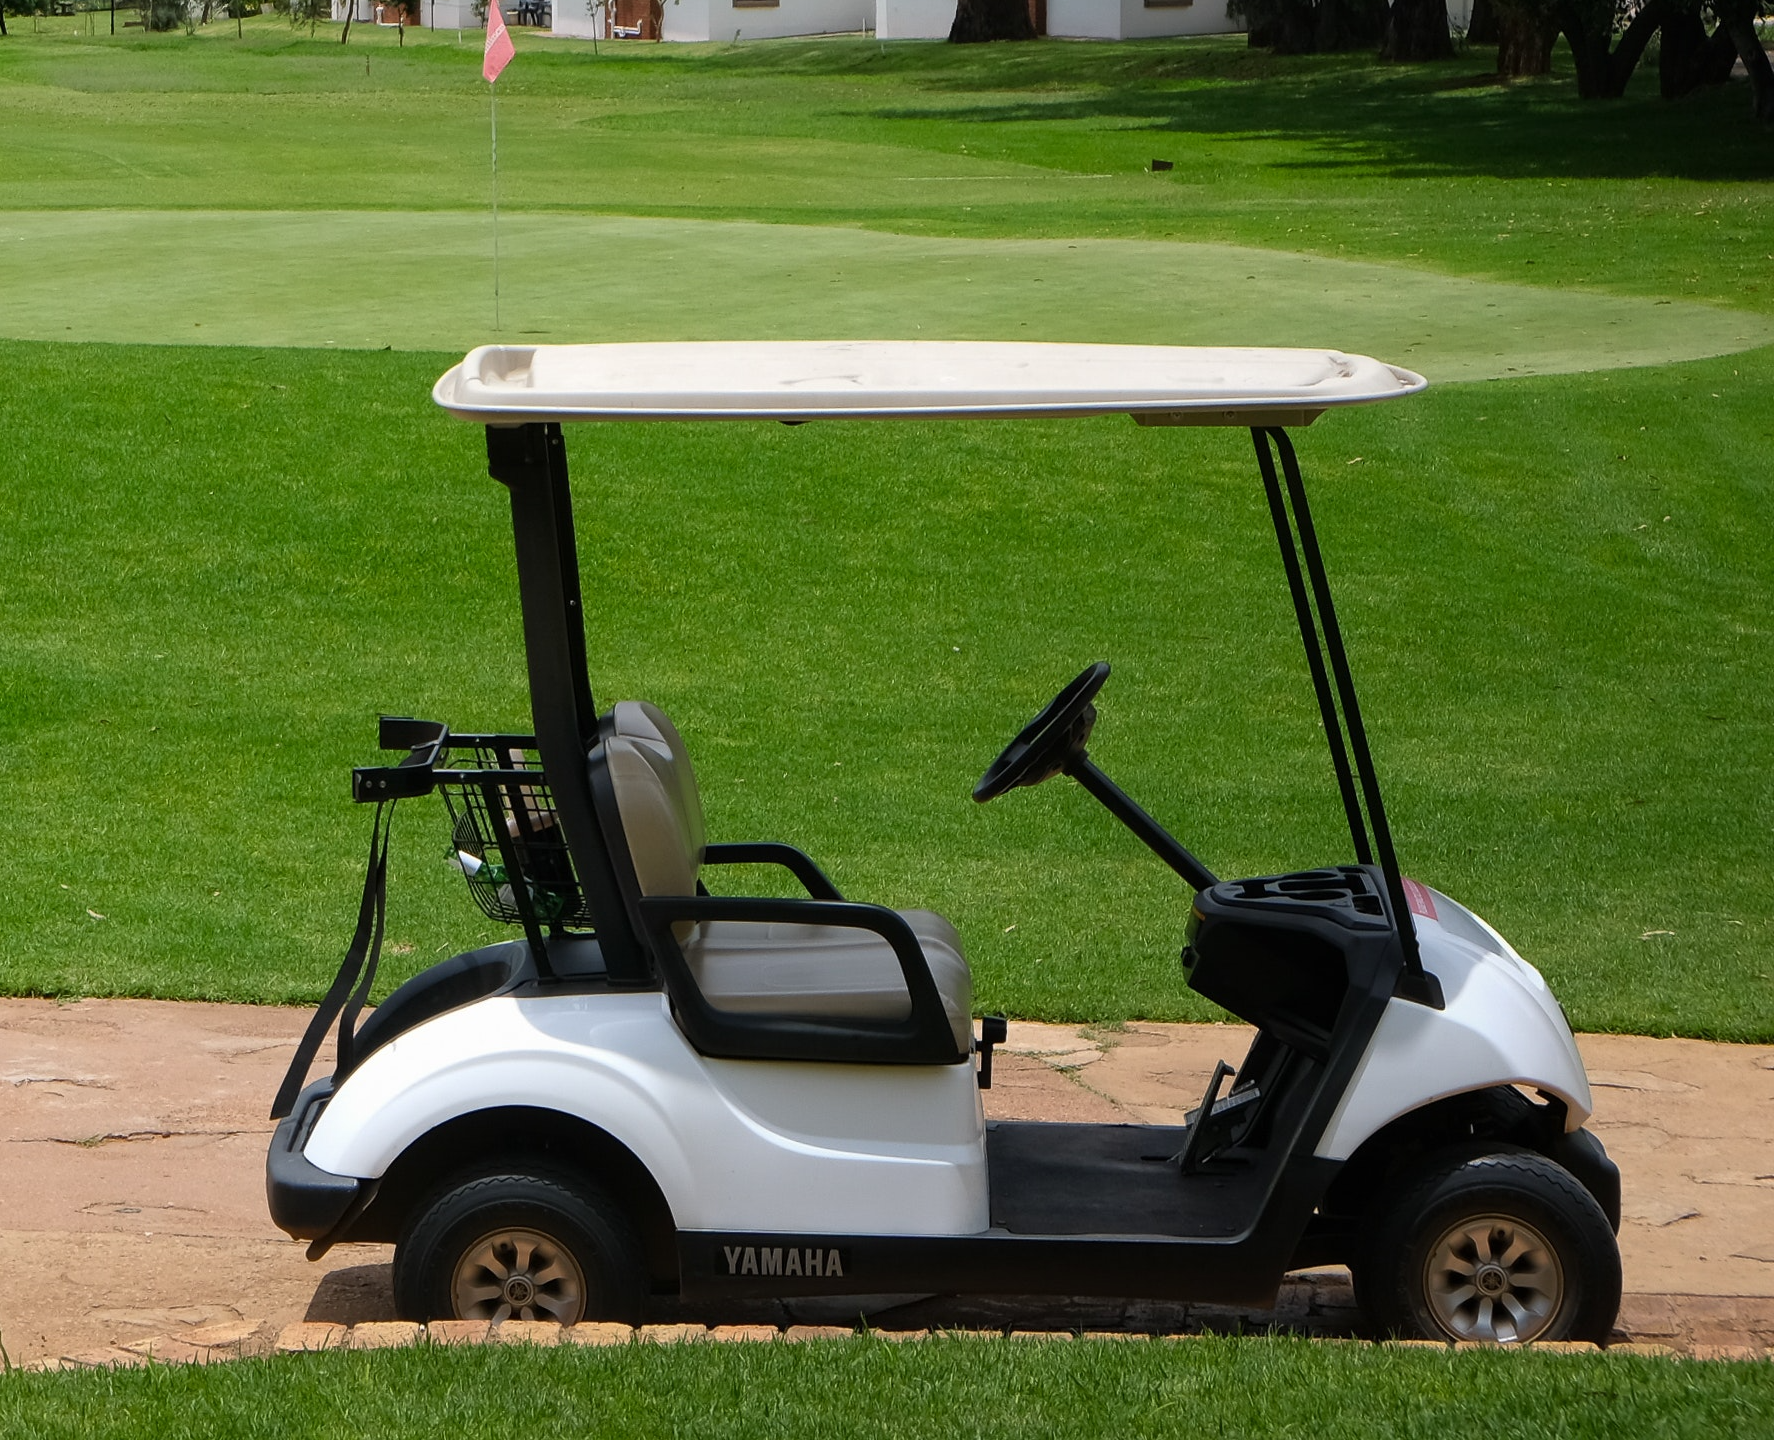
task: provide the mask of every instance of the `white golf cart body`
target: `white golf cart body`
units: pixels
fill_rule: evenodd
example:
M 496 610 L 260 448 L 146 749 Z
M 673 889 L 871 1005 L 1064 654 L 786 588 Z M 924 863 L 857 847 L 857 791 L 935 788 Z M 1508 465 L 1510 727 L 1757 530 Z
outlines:
M 1334 408 L 1398 398 L 1424 388 L 1421 377 L 1364 357 L 1323 351 L 966 343 L 780 343 L 480 347 L 438 381 L 433 398 L 454 417 L 486 425 L 494 475 L 511 487 L 537 735 L 520 738 L 540 754 L 589 907 L 600 903 L 596 942 L 523 912 L 527 938 L 458 958 L 514 978 L 402 1022 L 296 1097 L 303 1075 L 293 1070 L 268 1168 L 274 1216 L 319 1251 L 344 1238 L 394 1239 L 423 1188 L 513 1127 L 620 1158 L 622 1194 L 647 1196 L 671 1259 L 654 1261 L 654 1288 L 707 1297 L 928 1290 L 1161 1296 L 1266 1303 L 1287 1268 L 1343 1258 L 1346 1230 L 1313 1235 L 1336 1177 L 1419 1117 L 1446 1114 L 1456 1136 L 1471 1116 L 1436 1104 L 1519 1086 L 1542 1097 L 1527 1143 L 1567 1164 L 1617 1217 L 1617 1175 L 1581 1127 L 1592 1109 L 1584 1069 L 1563 1014 L 1538 972 L 1470 910 L 1398 873 L 1291 446 L 1284 432 Z M 624 720 L 650 725 L 632 703 L 596 721 L 591 709 L 560 422 L 1056 418 L 1122 414 L 1144 425 L 1234 426 L 1252 431 L 1280 537 L 1290 514 L 1307 562 L 1302 574 L 1290 529 L 1282 549 L 1361 865 L 1198 888 L 1191 928 L 1236 925 L 1240 905 L 1353 931 L 1381 972 L 1367 1001 L 1336 1000 L 1323 1023 L 1246 1011 L 1262 1032 L 1229 1097 L 1214 1083 L 1190 1127 L 987 1126 L 981 1103 L 970 1002 L 960 942 L 938 917 L 851 905 L 830 891 L 821 923 L 855 924 L 848 958 L 723 983 L 736 944 L 697 967 L 694 935 L 790 934 L 797 925 L 761 902 L 714 900 L 698 882 L 700 809 L 686 822 L 689 871 L 649 886 L 634 804 L 620 788 Z M 1304 1096 L 1285 1113 L 1274 1164 L 1203 1166 L 1190 1149 L 1229 1106 L 1218 1146 L 1237 1151 L 1239 1095 L 1257 1115 L 1271 1073 Z M 452 737 L 388 721 L 384 747 L 413 749 L 403 766 L 358 772 L 360 801 L 424 792 Z M 1184 877 L 1214 879 L 1086 760 L 1080 738 L 1066 767 Z M 744 1027 L 772 1007 L 788 1015 L 760 1040 Z M 586 746 L 614 780 L 580 782 Z M 935 981 L 921 991 L 906 946 L 921 950 Z M 695 781 L 666 758 L 662 794 Z M 629 916 L 628 959 L 616 946 L 617 914 Z M 616 876 L 598 901 L 596 865 Z
M 579 1117 L 623 1143 L 653 1175 L 683 1230 L 967 1236 L 989 1230 L 984 1118 L 974 1070 L 967 1066 L 821 1065 L 815 1083 L 803 1062 L 711 1060 L 696 1054 L 673 1019 L 665 996 L 656 994 L 491 999 L 438 1016 L 373 1052 L 332 1099 L 305 1145 L 310 1162 L 339 1176 L 379 1178 L 415 1141 L 454 1118 L 492 1106 L 554 1108 Z M 1504 1085 L 1526 1085 L 1559 1096 L 1573 1131 L 1592 1113 L 1584 1068 L 1562 1014 L 1539 974 L 1469 911 L 1430 891 L 1439 919 L 1417 918 L 1426 967 L 1441 978 L 1447 1007 L 1440 1012 L 1393 997 L 1315 1154 L 1343 1161 L 1388 1122 L 1443 1097 Z

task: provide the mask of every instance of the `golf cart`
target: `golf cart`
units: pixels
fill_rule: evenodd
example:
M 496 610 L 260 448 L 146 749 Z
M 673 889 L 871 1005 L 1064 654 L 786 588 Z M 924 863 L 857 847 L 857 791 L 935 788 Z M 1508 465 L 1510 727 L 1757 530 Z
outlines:
M 1265 1307 L 1290 1269 L 1347 1264 L 1375 1332 L 1500 1343 L 1607 1336 L 1620 1300 L 1619 1173 L 1584 1125 L 1592 1098 L 1565 1016 L 1539 974 L 1477 915 L 1399 871 L 1295 451 L 1286 432 L 1330 409 L 1411 395 L 1423 379 L 1367 358 L 1319 351 L 964 343 L 802 343 L 480 347 L 437 382 L 436 403 L 485 429 L 491 475 L 509 488 L 535 733 L 457 733 L 441 723 L 384 717 L 379 742 L 403 759 L 353 772 L 353 798 L 378 805 L 358 932 L 276 1098 L 267 1182 L 272 1218 L 316 1257 L 341 1240 L 395 1242 L 395 1302 L 409 1318 L 641 1319 L 654 1295 L 710 1306 L 742 1298 L 926 1293 L 1149 1297 Z M 979 802 L 1064 774 L 1078 781 L 1180 877 L 1178 929 L 1187 984 L 1258 1030 L 1237 1070 L 1222 1063 L 1183 1126 L 985 1122 L 981 1099 L 1005 1022 L 975 1017 L 962 939 L 942 916 L 848 900 L 809 856 L 789 844 L 709 841 L 686 742 L 664 712 L 640 700 L 597 708 L 591 689 L 562 422 L 1082 417 L 1121 414 L 1145 425 L 1238 426 L 1251 434 L 1353 844 L 1353 863 L 1222 881 L 1100 770 L 1087 750 L 1108 665 L 1086 669 L 1013 739 L 972 792 Z M 408 981 L 360 1021 L 381 942 L 389 804 L 436 791 L 447 801 L 454 847 L 476 902 L 522 936 L 455 956 Z M 721 893 L 724 866 L 781 866 L 807 894 L 793 900 Z M 335 1073 L 305 1084 L 320 1043 L 337 1023 Z

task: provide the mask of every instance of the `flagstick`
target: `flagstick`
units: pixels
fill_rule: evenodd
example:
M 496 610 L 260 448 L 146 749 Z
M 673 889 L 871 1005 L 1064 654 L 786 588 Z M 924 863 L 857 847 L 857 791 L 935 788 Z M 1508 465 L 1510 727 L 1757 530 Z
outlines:
M 491 126 L 493 261 L 493 285 L 495 308 L 495 335 L 500 331 L 499 260 L 497 179 L 496 85 L 489 87 Z

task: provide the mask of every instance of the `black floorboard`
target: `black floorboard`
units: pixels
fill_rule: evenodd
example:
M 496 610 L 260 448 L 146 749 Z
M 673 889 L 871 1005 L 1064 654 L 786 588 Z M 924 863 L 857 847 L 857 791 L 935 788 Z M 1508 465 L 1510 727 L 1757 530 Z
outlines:
M 1186 1127 L 1002 1121 L 988 1124 L 986 1136 L 992 1224 L 1019 1235 L 1152 1235 L 1203 1238 L 1238 1235 L 1252 1224 L 1259 1185 L 1253 1167 L 1217 1161 L 1186 1177 L 1168 1159 L 1182 1150 Z

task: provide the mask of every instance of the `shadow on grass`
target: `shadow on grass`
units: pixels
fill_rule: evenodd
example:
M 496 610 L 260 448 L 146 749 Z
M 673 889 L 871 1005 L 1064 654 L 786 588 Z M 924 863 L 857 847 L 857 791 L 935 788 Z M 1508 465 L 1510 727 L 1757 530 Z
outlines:
M 1241 140 L 1300 148 L 1299 157 L 1271 162 L 1281 172 L 1358 172 L 1395 178 L 1600 179 L 1673 178 L 1707 181 L 1774 180 L 1774 133 L 1752 121 L 1746 84 L 1730 83 L 1671 104 L 1658 98 L 1653 72 L 1640 73 L 1626 98 L 1614 101 L 1579 101 L 1567 50 L 1561 48 L 1552 78 L 1529 83 L 1500 83 L 1491 69 L 1491 52 L 1475 50 L 1447 62 L 1414 67 L 1386 66 L 1365 57 L 1266 58 L 1267 64 L 1197 67 L 1186 83 L 1166 83 L 1156 74 L 1019 101 L 873 112 L 878 119 L 940 120 L 973 126 L 1082 123 L 1133 133 Z
M 1250 49 L 1240 35 L 1105 44 L 1056 41 L 972 46 L 841 38 L 685 45 L 526 48 L 501 89 L 515 98 L 604 96 L 620 112 L 626 100 L 652 107 L 667 90 L 738 108 L 779 100 L 785 81 L 817 110 L 832 104 L 861 121 L 999 128 L 1012 156 L 1030 149 L 1029 125 L 1237 140 L 1293 147 L 1301 153 L 1272 162 L 1278 172 L 1408 178 L 1774 180 L 1774 131 L 1752 121 L 1746 81 L 1719 86 L 1672 104 L 1658 98 L 1653 56 L 1622 101 L 1578 101 L 1569 51 L 1561 40 L 1550 79 L 1527 83 L 1497 84 L 1494 50 L 1477 46 L 1447 61 L 1421 65 L 1383 65 L 1368 52 L 1288 57 Z M 82 90 L 332 90 L 360 61 L 329 38 L 272 28 L 225 47 L 169 36 L 0 50 L 0 75 Z M 374 84 L 396 90 L 480 92 L 479 51 L 433 35 L 394 56 L 384 53 Z M 1029 163 L 1054 165 L 1037 140 Z M 868 105 L 870 84 L 878 80 L 883 105 Z

